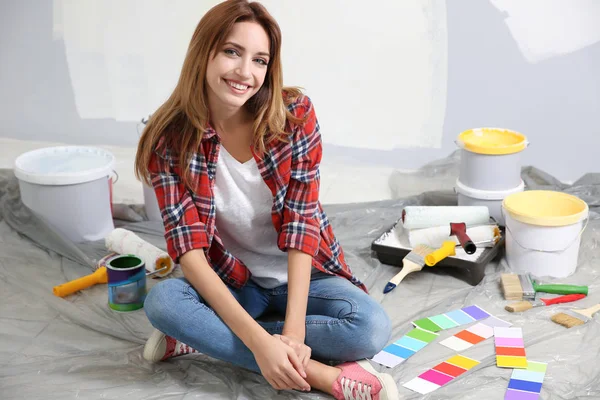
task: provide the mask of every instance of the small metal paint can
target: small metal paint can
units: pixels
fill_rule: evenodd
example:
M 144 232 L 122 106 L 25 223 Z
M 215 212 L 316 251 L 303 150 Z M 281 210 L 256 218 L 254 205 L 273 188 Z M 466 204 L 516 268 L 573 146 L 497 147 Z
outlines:
M 134 255 L 128 254 L 123 254 L 110 259 L 106 264 L 108 279 L 108 304 L 111 309 L 124 312 L 142 309 L 147 292 L 146 285 L 146 279 L 145 264 L 142 259 Z

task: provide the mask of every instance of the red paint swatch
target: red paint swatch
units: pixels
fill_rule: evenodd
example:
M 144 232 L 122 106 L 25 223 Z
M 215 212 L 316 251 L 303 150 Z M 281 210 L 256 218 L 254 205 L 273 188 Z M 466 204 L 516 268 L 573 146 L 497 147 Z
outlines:
M 470 343 L 475 344 L 476 344 L 485 340 L 486 339 L 482 337 L 472 333 L 468 330 L 464 330 L 454 335 L 458 338 Z
M 525 357 L 526 356 L 525 349 L 521 347 L 496 347 L 496 354 L 502 356 L 521 356 Z
M 467 371 L 466 370 L 462 368 L 443 362 L 443 363 L 436 365 L 433 369 L 440 372 L 453 377 L 457 377 Z
M 431 369 L 419 375 L 419 379 L 420 378 L 438 385 L 442 386 L 454 379 L 452 376 L 449 376 L 439 372 Z

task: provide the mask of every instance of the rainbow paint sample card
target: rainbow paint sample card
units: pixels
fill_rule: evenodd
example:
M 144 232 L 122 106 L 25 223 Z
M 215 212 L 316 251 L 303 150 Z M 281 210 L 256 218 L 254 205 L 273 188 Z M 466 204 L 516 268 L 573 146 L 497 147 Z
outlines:
M 447 338 L 440 342 L 440 344 L 453 350 L 459 352 L 463 351 L 493 336 L 495 327 L 507 327 L 511 326 L 511 323 L 492 316 L 472 326 L 457 333 L 453 336 Z
M 421 394 L 427 394 L 447 384 L 457 377 L 463 374 L 480 363 L 479 361 L 460 355 L 456 355 L 439 364 L 403 385 L 405 387 Z
M 392 368 L 398 365 L 430 343 L 438 337 L 438 334 L 434 333 L 418 328 L 414 328 L 405 335 L 393 343 L 389 345 L 373 357 L 372 361 L 376 362 L 382 365 Z
M 417 320 L 412 322 L 416 327 L 433 332 L 438 332 L 445 329 L 450 329 L 458 326 L 467 324 L 490 317 L 491 315 L 481 308 L 475 305 L 474 305 L 451 311 L 450 312 L 434 316 Z
M 524 344 L 522 330 L 520 327 L 495 327 L 494 330 L 497 366 L 499 367 L 516 368 L 527 368 L 528 366 Z
M 537 400 L 540 394 L 547 367 L 546 363 L 532 361 L 528 361 L 528 365 L 527 369 L 514 369 L 505 395 L 505 400 Z

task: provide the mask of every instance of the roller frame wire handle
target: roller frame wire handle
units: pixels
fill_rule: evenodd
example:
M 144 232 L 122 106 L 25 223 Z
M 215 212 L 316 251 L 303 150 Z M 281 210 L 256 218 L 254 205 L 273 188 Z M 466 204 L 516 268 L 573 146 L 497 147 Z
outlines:
M 527 250 L 534 251 L 544 253 L 561 253 L 565 251 L 571 247 L 581 236 L 587 227 L 589 220 L 589 213 L 585 220 L 585 224 L 580 231 L 572 241 L 565 247 L 559 250 L 549 250 L 535 249 L 528 247 L 523 246 L 517 239 L 510 229 L 508 224 L 504 224 L 506 229 L 511 235 L 515 243 L 517 243 L 522 249 Z M 501 206 L 501 213 L 506 222 L 506 216 L 504 212 L 504 208 Z
M 113 173 L 116 178 L 117 179 L 113 180 L 112 177 L 111 175 L 111 180 L 113 185 L 117 183 L 119 180 L 119 175 L 117 171 L 113 169 L 113 170 L 110 171 Z

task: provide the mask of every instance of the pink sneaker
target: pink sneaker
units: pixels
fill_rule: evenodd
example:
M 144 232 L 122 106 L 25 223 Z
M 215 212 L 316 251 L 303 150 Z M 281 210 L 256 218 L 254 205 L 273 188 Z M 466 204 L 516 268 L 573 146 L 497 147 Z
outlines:
M 151 336 L 147 341 L 144 348 L 143 355 L 144 359 L 151 362 L 156 362 L 164 360 L 171 357 L 187 354 L 198 353 L 198 351 L 183 343 L 155 329 Z
M 388 374 L 377 372 L 366 359 L 358 362 L 349 362 L 336 366 L 343 370 L 333 385 L 333 394 L 336 400 L 398 400 L 398 391 L 397 386 L 393 378 Z

